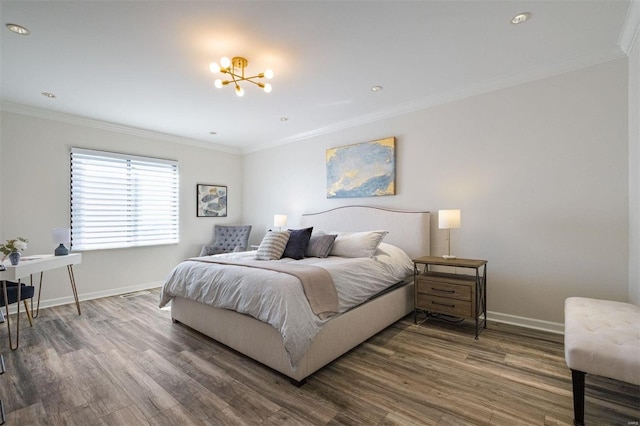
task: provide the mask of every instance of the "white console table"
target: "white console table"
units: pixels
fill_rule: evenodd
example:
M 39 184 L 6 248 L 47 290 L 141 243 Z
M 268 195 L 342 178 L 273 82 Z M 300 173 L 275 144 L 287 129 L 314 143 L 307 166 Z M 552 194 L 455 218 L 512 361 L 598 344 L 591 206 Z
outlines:
M 78 314 L 79 316 L 81 312 L 73 269 L 73 265 L 80 264 L 82 260 L 81 254 L 77 253 L 62 256 L 46 255 L 35 255 L 22 257 L 18 265 L 11 265 L 8 260 L 3 263 L 6 270 L 0 272 L 0 280 L 3 284 L 3 291 L 6 296 L 6 281 L 12 281 L 20 283 L 23 278 L 30 277 L 32 283 L 34 274 L 40 274 L 36 312 L 33 311 L 33 304 L 31 305 L 32 317 L 35 318 L 39 315 L 40 298 L 43 282 L 43 276 L 44 272 L 64 267 L 66 266 Z M 9 329 L 9 339 L 10 347 L 13 351 L 18 347 L 19 341 L 19 315 L 20 303 L 17 304 L 18 308 L 16 347 L 12 345 L 8 306 L 6 302 L 6 319 Z M 18 303 L 20 297 L 19 291 L 20 287 L 18 285 Z

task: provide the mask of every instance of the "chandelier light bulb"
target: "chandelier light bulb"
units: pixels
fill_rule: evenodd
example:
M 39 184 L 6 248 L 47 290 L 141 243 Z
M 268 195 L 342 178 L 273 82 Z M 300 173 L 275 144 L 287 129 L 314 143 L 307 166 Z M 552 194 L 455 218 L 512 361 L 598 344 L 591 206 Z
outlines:
M 220 72 L 220 66 L 216 63 L 214 62 L 210 64 L 210 70 L 212 73 L 216 73 Z
M 263 88 L 266 93 L 270 93 L 272 90 L 272 86 L 268 83 L 264 85 L 264 88 Z
M 227 57 L 222 57 L 220 61 L 220 64 L 221 68 L 228 68 L 231 64 L 231 60 Z
M 274 74 L 272 70 L 270 69 L 266 69 L 264 73 L 264 77 L 268 79 L 272 79 L 274 76 Z
M 236 93 L 238 97 L 240 97 L 244 96 L 244 91 L 240 86 L 236 86 Z
M 215 87 L 218 88 L 222 88 L 223 86 L 222 80 L 220 79 L 216 79 L 214 82 Z

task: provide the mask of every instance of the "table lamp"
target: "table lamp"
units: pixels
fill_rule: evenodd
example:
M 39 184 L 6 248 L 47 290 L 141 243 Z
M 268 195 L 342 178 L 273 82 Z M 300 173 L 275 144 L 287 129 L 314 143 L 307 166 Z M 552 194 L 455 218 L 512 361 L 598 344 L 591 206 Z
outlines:
M 457 209 L 453 210 L 438 210 L 438 225 L 439 229 L 446 229 L 447 231 L 448 250 L 447 254 L 442 256 L 445 259 L 454 259 L 457 257 L 455 255 L 451 255 L 450 242 L 450 229 L 456 229 L 461 227 L 461 221 L 460 210 Z
M 58 244 L 54 252 L 55 256 L 69 255 L 70 237 L 70 228 L 54 228 L 52 231 L 52 235 L 54 244 Z
M 277 227 L 281 231 L 283 227 L 286 227 L 287 217 L 286 215 L 277 214 L 275 215 L 274 216 L 274 228 Z

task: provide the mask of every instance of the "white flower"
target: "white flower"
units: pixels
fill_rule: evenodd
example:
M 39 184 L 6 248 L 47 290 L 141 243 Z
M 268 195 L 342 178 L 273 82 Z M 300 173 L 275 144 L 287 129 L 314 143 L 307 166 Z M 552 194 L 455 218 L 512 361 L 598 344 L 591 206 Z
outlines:
M 26 250 L 27 246 L 27 243 L 19 240 L 15 242 L 14 245 L 16 249 L 22 251 Z
M 7 240 L 4 244 L 0 244 L 0 253 L 4 254 L 3 259 L 11 253 L 19 250 L 23 251 L 27 248 L 27 244 L 28 240 L 22 237 L 17 237 L 19 238 Z

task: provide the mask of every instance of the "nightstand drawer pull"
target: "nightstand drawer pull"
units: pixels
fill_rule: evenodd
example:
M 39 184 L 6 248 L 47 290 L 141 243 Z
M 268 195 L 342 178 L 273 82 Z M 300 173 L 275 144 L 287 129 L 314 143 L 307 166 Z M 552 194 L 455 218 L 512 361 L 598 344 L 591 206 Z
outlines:
M 457 306 L 455 305 L 445 304 L 432 301 L 431 303 L 434 305 L 443 306 L 451 308 L 455 308 Z
M 440 288 L 432 287 L 431 286 L 431 290 L 436 292 L 445 293 L 454 294 L 455 292 L 455 290 L 448 290 Z

